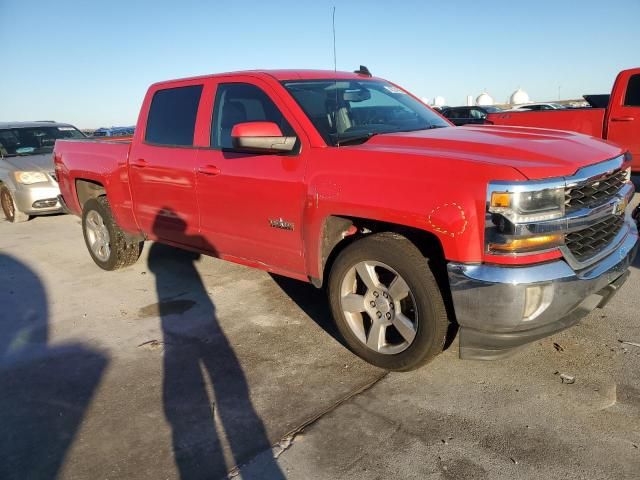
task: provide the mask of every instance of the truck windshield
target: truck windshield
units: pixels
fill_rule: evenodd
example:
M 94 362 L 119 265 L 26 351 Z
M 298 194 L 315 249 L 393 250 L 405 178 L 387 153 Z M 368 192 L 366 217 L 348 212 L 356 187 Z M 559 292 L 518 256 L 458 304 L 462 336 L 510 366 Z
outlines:
M 83 133 L 71 126 L 41 126 L 37 127 L 25 127 L 0 129 L 0 153 L 3 156 L 32 155 L 52 153 L 56 139 L 79 138 L 85 137 Z
M 361 143 L 376 134 L 422 130 L 450 126 L 447 122 L 419 101 L 409 95 L 403 90 L 387 82 L 375 80 L 306 80 L 304 81 L 284 81 L 283 85 L 299 104 L 328 145 L 335 146 L 347 143 Z

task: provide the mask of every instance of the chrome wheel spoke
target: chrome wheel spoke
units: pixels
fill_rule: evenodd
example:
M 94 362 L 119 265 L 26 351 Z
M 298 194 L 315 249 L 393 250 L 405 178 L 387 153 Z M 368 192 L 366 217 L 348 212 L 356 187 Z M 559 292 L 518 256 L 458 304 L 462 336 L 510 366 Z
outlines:
M 389 293 L 396 302 L 405 298 L 410 294 L 410 290 L 407 284 L 403 278 L 398 274 L 391 283 L 389 287 Z
M 414 340 L 416 333 L 415 326 L 405 315 L 400 312 L 398 312 L 395 316 L 392 322 L 394 326 L 405 340 L 410 343 Z
M 93 252 L 99 257 L 102 257 L 102 253 L 101 252 L 103 245 L 102 241 L 100 239 L 96 239 L 93 244 L 92 247 Z
M 97 258 L 103 261 L 108 261 L 111 252 L 110 247 L 110 237 L 109 232 L 100 214 L 96 211 L 90 211 L 86 217 L 85 228 L 86 236 L 91 250 Z
M 378 352 L 385 344 L 386 325 L 379 321 L 373 321 L 369 333 L 366 344 L 370 348 Z
M 353 293 L 350 293 L 342 297 L 342 307 L 344 311 L 348 312 L 357 313 L 365 311 L 365 301 L 364 296 Z
M 355 266 L 358 275 L 369 291 L 370 290 L 376 289 L 381 287 L 380 281 L 377 274 L 375 270 L 375 266 L 371 263 L 367 262 L 362 262 Z

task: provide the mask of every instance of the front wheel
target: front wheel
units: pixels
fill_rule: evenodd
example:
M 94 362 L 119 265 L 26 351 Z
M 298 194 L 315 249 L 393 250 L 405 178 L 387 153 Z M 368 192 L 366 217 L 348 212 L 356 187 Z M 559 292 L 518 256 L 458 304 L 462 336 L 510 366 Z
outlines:
M 390 370 L 404 371 L 415 369 L 429 361 L 442 351 L 445 342 L 448 325 L 448 318 L 440 290 L 426 259 L 412 242 L 404 237 L 393 233 L 380 233 L 371 235 L 353 243 L 339 254 L 330 272 L 328 293 L 332 311 L 338 329 L 352 351 L 373 365 Z
M 13 196 L 7 187 L 3 186 L 0 190 L 0 203 L 4 214 L 7 221 L 11 223 L 18 223 L 25 222 L 29 219 L 29 215 L 22 212 L 18 209 L 15 201 Z
M 142 250 L 143 242 L 129 240 L 127 236 L 115 222 L 106 196 L 87 200 L 83 208 L 82 224 L 85 243 L 94 262 L 101 268 L 105 270 L 114 270 L 134 264 L 138 259 Z

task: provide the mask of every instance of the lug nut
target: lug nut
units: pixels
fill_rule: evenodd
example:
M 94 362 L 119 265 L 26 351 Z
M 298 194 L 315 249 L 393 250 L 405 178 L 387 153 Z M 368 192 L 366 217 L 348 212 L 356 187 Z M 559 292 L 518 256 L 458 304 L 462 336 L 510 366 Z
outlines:
M 388 298 L 388 294 L 385 292 L 383 292 L 383 297 Z
M 381 318 L 382 314 L 379 310 L 377 313 L 377 317 L 380 318 Z
M 394 306 L 394 303 L 390 303 L 390 308 L 392 309 L 396 308 Z
M 378 297 L 379 295 L 380 294 L 376 291 L 374 291 L 373 294 L 374 297 Z
M 371 307 L 375 307 L 376 305 L 375 301 L 371 300 L 373 301 L 370 301 L 370 303 Z
M 391 315 L 388 311 L 386 314 L 386 318 L 389 319 L 391 318 Z

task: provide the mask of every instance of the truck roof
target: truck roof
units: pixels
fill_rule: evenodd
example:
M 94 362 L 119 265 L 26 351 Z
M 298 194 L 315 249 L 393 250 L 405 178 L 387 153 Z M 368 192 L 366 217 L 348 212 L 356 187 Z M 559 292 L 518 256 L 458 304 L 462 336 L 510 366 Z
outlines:
M 361 79 L 376 79 L 376 77 L 350 72 L 343 71 L 325 70 L 286 69 L 285 69 L 278 70 L 251 70 L 228 72 L 190 77 L 157 82 L 153 85 L 163 85 L 174 82 L 179 82 L 202 79 L 240 75 L 249 75 L 259 77 L 270 77 L 280 81 L 290 80 L 337 79 Z

